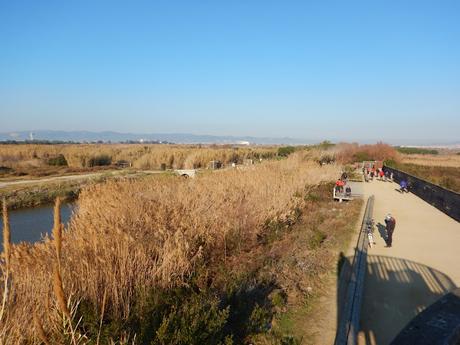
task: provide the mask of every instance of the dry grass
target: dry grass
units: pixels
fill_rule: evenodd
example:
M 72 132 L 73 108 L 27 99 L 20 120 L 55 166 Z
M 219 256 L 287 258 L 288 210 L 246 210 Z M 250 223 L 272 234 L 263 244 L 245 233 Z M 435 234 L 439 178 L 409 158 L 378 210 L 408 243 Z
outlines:
M 399 153 L 394 149 L 396 148 L 384 143 L 380 142 L 372 145 L 364 145 L 344 143 L 339 144 L 335 147 L 337 160 L 342 163 L 350 163 L 371 160 L 383 161 L 388 159 L 398 161 L 399 159 Z
M 63 310 L 69 320 L 74 308 L 64 309 L 65 296 L 71 296 L 73 301 L 90 301 L 97 309 L 126 320 L 137 297 L 149 288 L 172 288 L 187 285 L 190 276 L 201 267 L 210 267 L 254 246 L 270 221 L 289 221 L 304 201 L 305 190 L 324 181 L 333 181 L 340 172 L 340 166 L 330 165 L 321 167 L 306 158 L 299 152 L 280 162 L 269 162 L 244 170 L 232 170 L 188 180 L 171 177 L 139 181 L 109 182 L 88 187 L 80 195 L 77 213 L 62 234 L 58 230 L 59 219 L 57 218 L 55 241 L 58 235 L 62 243 L 58 247 L 48 238 L 41 243 L 13 245 L 11 249 L 11 299 L 17 302 L 8 306 L 5 322 L 0 326 L 0 340 L 11 344 L 27 342 L 36 345 L 39 341 L 30 325 L 34 323 L 32 309 L 37 311 L 36 317 L 45 333 L 53 332 L 54 319 L 47 310 Z M 53 282 L 53 268 L 56 262 L 56 251 L 61 258 L 60 268 L 55 269 Z M 5 269 L 5 261 L 0 264 Z
M 418 165 L 429 166 L 452 167 L 456 168 L 460 168 L 460 155 L 450 154 L 428 155 L 414 154 L 409 155 L 402 155 L 402 163 L 413 164 Z
M 435 184 L 447 189 L 460 193 L 460 169 L 457 167 L 442 166 L 430 165 L 424 165 L 404 163 L 397 164 L 393 164 L 392 166 L 400 170 L 417 177 Z
M 234 161 L 241 161 L 246 158 L 270 158 L 276 156 L 277 148 L 263 147 L 242 147 L 238 148 L 189 145 L 167 145 L 115 144 L 111 145 L 105 144 L 70 144 L 68 145 L 0 145 L 0 166 L 25 170 L 36 169 L 46 167 L 48 159 L 55 157 L 62 153 L 70 168 L 80 168 L 87 167 L 90 159 L 99 156 L 106 155 L 112 158 L 112 162 L 123 160 L 130 162 L 133 167 L 141 169 L 159 169 L 163 163 L 167 167 L 176 169 L 183 168 L 206 167 L 211 160 L 219 160 L 224 163 L 230 163 Z

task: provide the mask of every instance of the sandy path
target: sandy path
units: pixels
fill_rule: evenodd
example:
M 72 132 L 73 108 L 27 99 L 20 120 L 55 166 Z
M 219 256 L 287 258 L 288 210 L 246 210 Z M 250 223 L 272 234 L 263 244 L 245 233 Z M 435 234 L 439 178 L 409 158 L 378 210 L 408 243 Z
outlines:
M 401 194 L 395 190 L 398 186 L 390 182 L 373 181 L 365 185 L 365 195 L 375 194 L 374 217 L 376 224 L 384 224 L 384 217 L 389 212 L 397 219 L 392 248 L 385 248 L 383 227 L 375 232 L 376 246 L 369 249 L 368 266 L 365 284 L 359 344 L 389 344 L 398 333 L 415 315 L 428 306 L 453 287 L 460 286 L 460 223 L 449 217 L 413 194 Z

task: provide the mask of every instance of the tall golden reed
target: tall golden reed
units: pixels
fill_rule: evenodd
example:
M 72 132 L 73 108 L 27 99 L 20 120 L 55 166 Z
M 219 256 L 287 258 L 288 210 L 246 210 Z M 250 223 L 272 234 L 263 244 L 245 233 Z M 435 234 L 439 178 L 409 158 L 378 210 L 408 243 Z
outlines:
M 54 224 L 52 232 L 56 254 L 57 261 L 60 268 L 61 257 L 62 245 L 62 227 L 60 210 L 61 206 L 61 200 L 58 196 L 55 201 L 54 210 Z
M 11 240 L 9 220 L 6 200 L 7 199 L 3 198 L 2 212 L 3 220 L 3 255 L 5 262 L 5 268 L 3 273 L 3 277 L 4 285 L 3 290 L 2 303 L 0 311 L 0 321 L 2 321 L 4 315 L 9 293 L 9 285 L 10 267 L 11 245 L 10 240 Z
M 42 342 L 46 345 L 50 345 L 50 343 L 46 334 L 44 330 L 41 322 L 36 312 L 34 312 L 33 317 L 34 326 L 38 336 L 41 342 Z
M 3 255 L 7 270 L 10 266 L 11 246 L 10 247 L 11 240 L 10 227 L 9 222 L 9 218 L 7 208 L 7 203 L 5 198 L 3 198 L 2 217 L 3 215 Z
M 133 303 L 144 289 L 177 287 L 187 283 L 188 277 L 201 265 L 212 265 L 232 256 L 256 243 L 268 220 L 288 219 L 292 211 L 303 199 L 298 197 L 307 187 L 335 179 L 339 175 L 340 167 L 334 165 L 320 166 L 312 160 L 296 154 L 288 159 L 277 162 L 267 162 L 242 169 L 231 169 L 186 180 L 170 176 L 137 180 L 114 181 L 85 188 L 80 194 L 77 213 L 72 218 L 68 230 L 64 232 L 56 227 L 52 241 L 12 246 L 11 263 L 15 284 L 12 297 L 17 303 L 8 305 L 8 324 L 21 344 L 36 336 L 30 326 L 31 317 L 30 310 L 45 307 L 47 295 L 55 295 L 58 309 L 66 319 L 72 317 L 73 309 L 67 306 L 66 294 L 74 299 L 89 301 L 101 311 L 101 320 L 110 305 L 110 313 L 125 320 L 131 316 Z M 50 319 L 42 318 L 42 324 L 52 340 L 53 328 Z M 60 268 L 56 256 L 61 256 L 62 263 Z M 55 214 L 55 225 L 61 221 Z M 50 274 L 49 266 L 54 268 Z M 70 282 L 68 291 L 66 282 Z
M 69 321 L 71 317 L 69 309 L 68 309 L 63 287 L 61 274 L 58 265 L 54 265 L 53 268 L 53 290 L 57 300 L 58 304 L 59 307 L 62 313 L 66 315 L 69 319 Z

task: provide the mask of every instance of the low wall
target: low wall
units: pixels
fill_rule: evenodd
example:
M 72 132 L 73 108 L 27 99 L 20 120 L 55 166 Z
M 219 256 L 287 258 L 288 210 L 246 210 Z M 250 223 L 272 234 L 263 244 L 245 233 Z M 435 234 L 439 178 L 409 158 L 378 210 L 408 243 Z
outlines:
M 446 189 L 434 184 L 393 168 L 385 166 L 384 169 L 393 172 L 394 180 L 399 183 L 402 180 L 406 180 L 409 184 L 411 192 L 430 204 L 456 220 L 460 222 L 460 194 Z

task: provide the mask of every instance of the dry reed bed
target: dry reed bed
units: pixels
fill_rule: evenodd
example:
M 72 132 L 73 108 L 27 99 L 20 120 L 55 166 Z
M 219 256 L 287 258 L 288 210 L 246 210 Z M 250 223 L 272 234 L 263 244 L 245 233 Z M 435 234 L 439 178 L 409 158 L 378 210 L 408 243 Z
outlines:
M 125 160 L 132 163 L 135 168 L 146 169 L 159 169 L 162 163 L 171 168 L 182 168 L 205 167 L 212 160 L 219 160 L 226 163 L 247 158 L 269 158 L 276 155 L 277 149 L 268 147 L 241 147 L 236 149 L 227 147 L 214 147 L 208 146 L 202 147 L 195 145 L 167 145 L 115 144 L 111 145 L 103 144 L 67 144 L 63 145 L 0 145 L 0 165 L 13 168 L 24 167 L 38 167 L 43 166 L 48 158 L 55 157 L 60 154 L 64 155 L 69 167 L 78 168 L 85 167 L 91 158 L 103 155 L 111 156 L 112 161 Z
M 248 247 L 264 230 L 267 221 L 287 219 L 303 201 L 304 189 L 324 181 L 332 181 L 339 173 L 339 167 L 334 165 L 320 167 L 315 163 L 308 161 L 299 153 L 282 162 L 268 162 L 244 171 L 234 170 L 187 180 L 174 178 L 156 179 L 141 181 L 110 182 L 89 187 L 81 193 L 78 203 L 79 210 L 63 233 L 61 267 L 64 289 L 73 301 L 88 300 L 100 309 L 106 294 L 108 312 L 126 319 L 137 295 L 150 287 L 176 287 L 187 283 L 187 279 L 197 268 L 212 264 Z M 0 340 L 2 335 L 18 342 L 34 339 L 31 311 L 36 310 L 45 330 L 49 331 L 53 325 L 47 313 L 51 305 L 55 305 L 51 284 L 53 264 L 56 258 L 50 238 L 41 243 L 12 245 L 10 262 L 12 281 L 5 323 L 0 326 Z
M 402 155 L 402 163 L 419 165 L 430 166 L 455 167 L 458 168 L 460 167 L 460 155 L 448 154 L 432 155 L 412 154 L 410 155 Z

